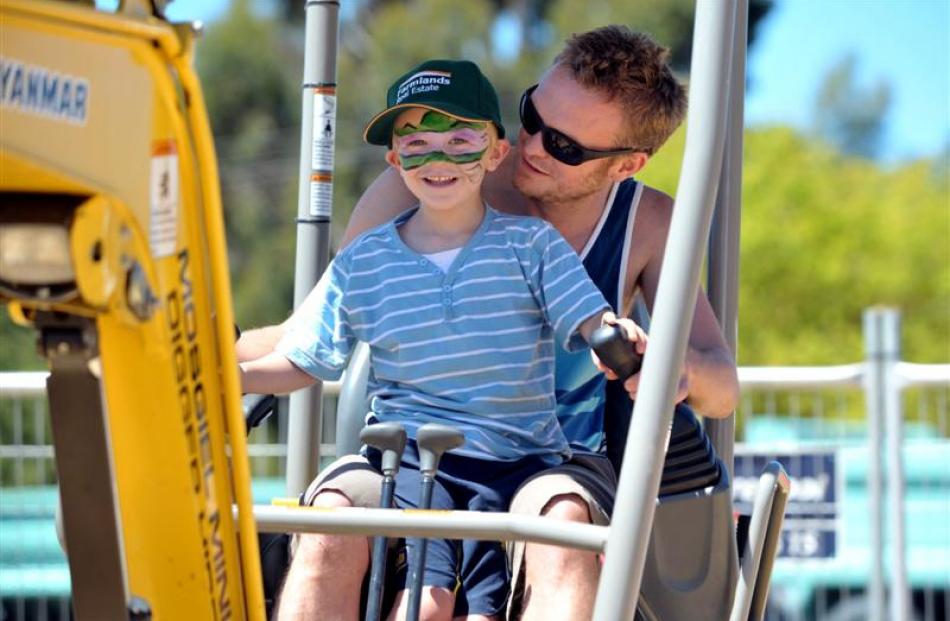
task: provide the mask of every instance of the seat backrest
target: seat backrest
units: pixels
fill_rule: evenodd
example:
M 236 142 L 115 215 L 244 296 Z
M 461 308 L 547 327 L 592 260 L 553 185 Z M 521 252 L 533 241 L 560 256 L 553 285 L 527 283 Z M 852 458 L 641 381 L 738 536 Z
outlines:
M 341 387 L 338 399 L 335 437 L 337 456 L 356 454 L 360 448 L 359 434 L 365 423 L 369 405 L 367 398 L 367 385 L 370 368 L 369 346 L 361 342 L 356 347 L 341 381 Z

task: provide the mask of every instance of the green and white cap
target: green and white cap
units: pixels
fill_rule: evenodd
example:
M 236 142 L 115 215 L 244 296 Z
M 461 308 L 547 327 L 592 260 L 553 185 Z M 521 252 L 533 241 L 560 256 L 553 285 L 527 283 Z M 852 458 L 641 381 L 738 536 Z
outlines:
M 429 60 L 415 67 L 398 79 L 387 91 L 387 108 L 374 116 L 365 127 L 363 137 L 367 143 L 385 146 L 390 145 L 395 118 L 405 109 L 415 107 L 428 108 L 469 122 L 492 122 L 497 129 L 499 137 L 504 137 L 505 131 L 501 122 L 498 98 L 494 88 L 475 63 L 464 60 Z

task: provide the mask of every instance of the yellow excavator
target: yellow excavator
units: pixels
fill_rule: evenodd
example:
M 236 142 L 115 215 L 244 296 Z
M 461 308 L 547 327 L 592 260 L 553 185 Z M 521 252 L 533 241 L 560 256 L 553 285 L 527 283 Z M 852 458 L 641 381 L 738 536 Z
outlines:
M 699 610 L 736 621 L 761 618 L 788 485 L 780 466 L 766 470 L 744 541 L 737 545 L 731 506 L 731 427 L 700 430 L 693 420 L 683 434 L 673 416 L 673 393 L 660 385 L 681 366 L 688 307 L 681 301 L 693 298 L 716 190 L 737 193 L 738 180 L 725 174 L 723 118 L 739 119 L 722 84 L 732 84 L 732 102 L 741 101 L 741 79 L 729 75 L 743 69 L 745 1 L 698 4 L 690 128 L 702 139 L 695 149 L 688 140 L 685 167 L 701 181 L 682 182 L 667 249 L 692 249 L 662 276 L 650 349 L 660 353 L 645 361 L 642 389 L 632 421 L 613 519 L 624 527 L 570 526 L 540 517 L 462 512 L 403 512 L 380 509 L 320 512 L 283 507 L 253 507 L 237 364 L 226 248 L 214 146 L 192 57 L 197 27 L 163 19 L 164 0 L 122 0 L 116 13 L 100 12 L 91 1 L 0 0 L 0 299 L 16 322 L 34 329 L 50 371 L 47 387 L 74 615 L 79 621 L 123 619 L 238 621 L 266 616 L 256 529 L 506 540 L 516 538 L 607 552 L 595 610 L 596 620 L 688 619 Z M 335 97 L 335 54 L 322 58 L 325 79 L 316 63 L 305 62 L 299 226 L 319 226 L 317 237 L 327 237 L 333 160 L 331 135 L 313 130 L 332 126 Z M 319 391 L 299 410 L 312 422 L 293 432 L 287 471 L 297 489 L 313 475 L 320 424 L 308 411 L 319 404 Z M 306 0 L 308 36 L 335 41 L 337 0 Z M 680 440 L 688 446 L 716 476 L 684 488 L 684 471 L 668 460 Z M 298 273 L 305 266 L 312 282 L 327 260 L 298 242 Z M 311 8 L 329 5 L 335 19 L 311 26 Z M 705 433 L 728 439 L 717 458 Z M 665 434 L 670 439 L 667 459 L 651 445 Z M 297 281 L 297 302 L 313 286 Z M 692 122 L 695 109 L 712 120 Z
M 48 392 L 74 610 L 78 619 L 263 619 L 261 581 L 236 360 L 228 268 L 215 155 L 201 90 L 193 68 L 194 28 L 160 20 L 151 3 L 126 1 L 117 15 L 77 3 L 5 0 L 0 4 L 2 88 L 0 170 L 0 294 L 16 321 L 35 327 L 50 370 Z

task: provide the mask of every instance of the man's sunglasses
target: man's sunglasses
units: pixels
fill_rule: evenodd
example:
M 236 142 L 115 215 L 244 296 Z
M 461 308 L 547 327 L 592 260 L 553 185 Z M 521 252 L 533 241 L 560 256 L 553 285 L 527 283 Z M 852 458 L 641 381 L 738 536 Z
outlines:
M 635 147 L 610 150 L 603 150 L 589 149 L 580 145 L 573 139 L 561 132 L 545 125 L 531 99 L 531 95 L 538 86 L 534 85 L 528 88 L 522 95 L 519 108 L 520 119 L 523 128 L 530 136 L 542 131 L 542 144 L 546 152 L 558 161 L 570 166 L 577 166 L 587 161 L 635 152 L 646 152 L 645 149 Z

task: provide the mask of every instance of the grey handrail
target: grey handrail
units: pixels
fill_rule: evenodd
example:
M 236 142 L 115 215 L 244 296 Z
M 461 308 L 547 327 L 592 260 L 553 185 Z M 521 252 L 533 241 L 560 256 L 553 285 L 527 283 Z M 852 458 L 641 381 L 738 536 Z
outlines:
M 641 388 L 637 398 L 629 431 L 612 522 L 623 526 L 609 531 L 605 563 L 599 583 L 593 618 L 597 621 L 627 621 L 634 617 L 673 411 L 673 402 L 684 358 L 701 265 L 713 210 L 715 193 L 721 170 L 736 11 L 736 2 L 700 1 L 696 7 L 686 150 L 654 309 L 650 348 L 644 360 Z
M 302 91 L 302 116 L 294 295 L 294 308 L 298 308 L 326 268 L 329 260 L 329 241 L 332 204 L 332 185 L 335 114 L 336 61 L 339 5 L 338 0 L 308 0 L 306 4 L 304 65 Z M 319 382 L 312 387 L 295 392 L 290 396 L 288 426 L 287 493 L 293 496 L 303 491 L 317 473 L 322 424 L 322 386 Z M 328 133 L 321 127 L 316 127 L 315 119 L 330 123 Z
M 733 355 L 737 360 L 739 263 L 743 146 L 746 48 L 748 13 L 748 0 L 737 0 L 736 22 L 732 58 L 730 92 L 723 161 L 709 243 L 707 278 L 707 294 L 726 341 Z M 732 476 L 733 472 L 733 450 L 735 434 L 735 414 L 726 418 L 707 420 L 704 426 L 716 452 Z

